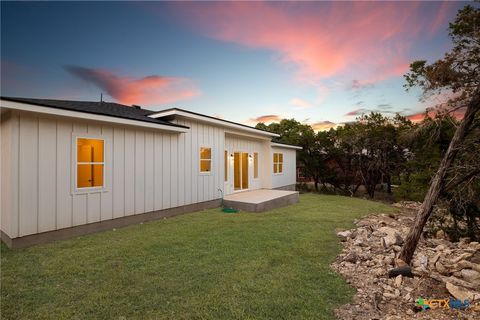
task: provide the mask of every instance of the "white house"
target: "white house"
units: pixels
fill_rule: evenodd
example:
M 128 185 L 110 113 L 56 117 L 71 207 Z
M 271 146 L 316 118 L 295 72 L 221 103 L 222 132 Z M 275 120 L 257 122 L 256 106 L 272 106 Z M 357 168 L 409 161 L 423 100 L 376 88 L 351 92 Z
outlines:
M 240 124 L 175 108 L 157 112 L 113 103 L 14 98 L 1 97 L 1 133 L 0 137 L 1 155 L 1 202 L 0 225 L 2 240 L 10 246 L 17 247 L 56 239 L 60 239 L 192 211 L 219 206 L 222 191 L 226 195 L 245 190 L 266 189 L 294 189 L 296 181 L 296 147 L 272 142 L 277 135 Z

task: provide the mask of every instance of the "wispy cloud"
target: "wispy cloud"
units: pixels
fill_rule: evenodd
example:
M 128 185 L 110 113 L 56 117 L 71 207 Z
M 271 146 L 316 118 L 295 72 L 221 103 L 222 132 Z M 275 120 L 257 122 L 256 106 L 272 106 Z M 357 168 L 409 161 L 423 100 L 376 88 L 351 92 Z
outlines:
M 435 3 L 407 2 L 334 2 L 304 3 L 300 6 L 296 3 L 244 2 L 213 2 L 196 4 L 190 3 L 174 3 L 179 18 L 196 30 L 216 39 L 242 45 L 250 48 L 271 50 L 276 53 L 278 61 L 296 70 L 297 78 L 312 82 L 336 75 L 355 74 L 366 83 L 374 83 L 388 77 L 401 75 L 408 70 L 408 63 L 411 59 L 412 39 L 419 38 L 446 25 L 449 15 L 448 7 Z
M 440 110 L 425 110 L 427 111 L 411 114 L 406 116 L 406 118 L 415 123 L 416 123 L 420 122 L 426 118 L 432 118 L 432 120 L 435 116 Z M 451 115 L 458 120 L 460 120 L 464 117 L 466 109 L 464 107 L 463 109 L 459 109 L 449 113 L 451 114 Z
M 314 131 L 324 131 L 337 127 L 337 124 L 333 122 L 329 121 L 321 121 L 319 122 L 318 122 L 311 124 L 311 128 L 312 127 Z
M 274 122 L 279 122 L 282 118 L 281 116 L 271 114 L 273 115 L 265 115 L 259 116 L 255 118 L 250 118 L 248 122 L 249 123 L 251 124 L 262 123 L 268 124 Z
M 374 87 L 374 84 L 372 83 L 367 82 L 354 79 L 354 80 L 349 84 L 348 89 L 353 90 L 358 90 L 369 89 Z
M 345 114 L 345 116 L 360 116 L 360 115 L 368 113 L 372 111 L 372 110 L 364 108 L 360 108 L 351 111 Z
M 190 80 L 184 78 L 153 75 L 137 78 L 129 76 L 122 76 L 114 74 L 112 71 L 104 69 L 87 68 L 78 66 L 65 66 L 66 70 L 73 75 L 83 80 L 96 86 L 107 93 L 119 102 L 126 104 L 147 104 L 145 105 L 172 103 L 181 100 L 189 99 L 199 94 L 199 91 Z
M 294 98 L 289 101 L 290 105 L 294 106 L 297 109 L 307 109 L 312 107 L 312 103 L 306 100 L 298 98 Z

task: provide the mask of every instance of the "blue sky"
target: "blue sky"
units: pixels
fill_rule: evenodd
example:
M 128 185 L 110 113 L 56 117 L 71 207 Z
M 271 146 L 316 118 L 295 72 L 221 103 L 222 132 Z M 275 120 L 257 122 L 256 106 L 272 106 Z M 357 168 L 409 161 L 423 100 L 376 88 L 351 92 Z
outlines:
M 1 95 L 11 96 L 98 101 L 102 91 L 105 100 L 138 105 L 157 110 L 173 106 L 252 125 L 259 121 L 276 121 L 287 116 L 311 124 L 318 129 L 327 128 L 337 123 L 352 121 L 360 113 L 375 110 L 390 114 L 397 112 L 409 115 L 424 111 L 426 104 L 418 101 L 419 90 L 404 92 L 402 75 L 408 71 L 408 64 L 415 59 L 437 60 L 451 47 L 447 32 L 448 23 L 465 3 L 455 2 L 404 2 L 282 3 L 260 2 L 253 3 L 83 2 L 1 2 Z

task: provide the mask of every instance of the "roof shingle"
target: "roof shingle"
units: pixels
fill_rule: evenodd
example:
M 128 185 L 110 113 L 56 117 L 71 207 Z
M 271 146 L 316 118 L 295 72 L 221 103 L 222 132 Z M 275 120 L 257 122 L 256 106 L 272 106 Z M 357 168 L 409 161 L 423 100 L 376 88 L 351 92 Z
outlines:
M 1 99 L 16 102 L 38 105 L 39 106 L 49 107 L 67 110 L 93 114 L 109 116 L 158 124 L 186 128 L 185 126 L 174 124 L 164 120 L 147 117 L 151 114 L 156 112 L 154 111 L 148 110 L 111 102 L 99 102 L 79 101 L 63 100 L 41 99 L 10 97 L 1 97 Z

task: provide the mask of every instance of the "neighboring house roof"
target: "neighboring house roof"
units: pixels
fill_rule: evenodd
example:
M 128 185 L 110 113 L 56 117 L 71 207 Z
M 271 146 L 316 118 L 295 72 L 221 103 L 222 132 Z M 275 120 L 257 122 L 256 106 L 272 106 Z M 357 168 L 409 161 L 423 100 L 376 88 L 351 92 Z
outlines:
M 171 108 L 163 110 L 150 114 L 149 117 L 156 118 L 160 118 L 167 119 L 171 118 L 175 116 L 181 116 L 185 117 L 204 121 L 210 123 L 233 128 L 241 130 L 246 130 L 254 133 L 271 137 L 279 137 L 279 135 L 268 131 L 263 130 L 250 126 L 238 123 L 231 121 L 218 118 L 182 109 L 178 108 Z
M 290 148 L 300 150 L 304 149 L 302 147 L 290 144 L 284 143 L 285 142 L 272 141 L 271 146 L 276 147 Z
M 153 111 L 132 106 L 129 106 L 111 102 L 100 102 L 78 101 L 64 100 L 42 99 L 23 98 L 11 97 L 1 97 L 2 100 L 17 102 L 40 106 L 59 109 L 79 112 L 113 117 L 138 121 L 147 122 L 155 124 L 183 128 L 188 128 L 188 127 L 171 123 L 163 120 L 150 117 L 148 115 L 156 112 Z

